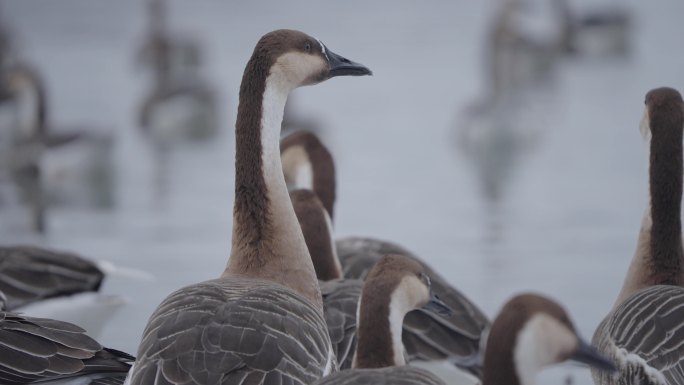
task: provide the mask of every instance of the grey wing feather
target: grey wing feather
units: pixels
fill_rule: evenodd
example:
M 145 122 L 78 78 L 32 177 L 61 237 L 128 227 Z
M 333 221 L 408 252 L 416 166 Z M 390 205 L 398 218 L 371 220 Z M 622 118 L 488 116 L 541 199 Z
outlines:
M 121 352 L 104 348 L 94 340 L 86 335 L 84 330 L 72 324 L 64 322 L 23 316 L 14 313 L 2 311 L 0 315 L 0 382 L 4 384 L 23 384 L 31 382 L 42 382 L 90 376 L 119 378 L 123 381 L 134 359 L 133 357 Z
M 98 290 L 104 277 L 104 273 L 92 262 L 76 255 L 64 252 L 58 252 L 30 246 L 13 246 L 11 247 L 0 247 L 0 289 L 6 297 L 6 309 L 12 310 L 42 299 Z
M 481 310 L 438 274 L 412 253 L 400 246 L 389 242 L 368 238 L 349 237 L 336 241 L 337 252 L 342 265 L 345 278 L 363 279 L 380 257 L 386 254 L 397 253 L 408 256 L 422 264 L 432 279 L 432 290 L 453 310 L 453 314 L 448 317 L 421 310 L 415 310 L 407 314 L 404 320 L 402 339 L 410 360 L 430 361 L 446 359 L 478 376 L 481 376 L 481 354 L 480 349 L 482 334 L 489 326 L 490 322 Z
M 308 384 L 321 377 L 330 355 L 330 342 L 323 317 L 310 302 L 284 287 L 268 282 L 231 277 L 209 281 L 187 287 L 172 294 L 163 301 L 152 315 L 143 334 L 131 383 L 148 385 L 155 384 Z
M 355 369 L 338 372 L 324 378 L 315 383 L 317 385 L 356 385 L 373 384 L 384 385 L 382 384 L 403 385 L 446 385 L 443 381 L 433 374 L 426 370 L 409 366 L 401 366 L 378 369 Z
M 320 282 L 321 291 L 323 299 L 324 310 L 324 314 L 333 347 L 341 370 L 350 369 L 356 348 L 357 308 L 362 289 L 363 282 L 359 280 L 346 279 L 332 281 Z
M 609 357 L 613 358 L 620 369 L 620 383 L 661 384 L 684 384 L 684 287 L 659 285 L 644 289 L 631 296 L 606 317 L 596 330 L 593 341 L 597 348 Z M 591 371 L 597 383 L 607 383 L 609 376 L 603 372 Z

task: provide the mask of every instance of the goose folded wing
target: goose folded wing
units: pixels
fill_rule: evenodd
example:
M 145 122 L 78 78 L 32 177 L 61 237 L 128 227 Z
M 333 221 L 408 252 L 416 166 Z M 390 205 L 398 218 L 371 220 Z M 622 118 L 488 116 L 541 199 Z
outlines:
M 139 350 L 134 383 L 155 384 L 184 384 L 188 383 L 241 384 L 261 383 L 266 384 L 309 383 L 321 376 L 328 357 L 328 338 L 322 317 L 309 302 L 279 285 L 235 278 L 230 281 L 220 279 L 189 286 L 170 295 L 154 312 L 146 329 Z

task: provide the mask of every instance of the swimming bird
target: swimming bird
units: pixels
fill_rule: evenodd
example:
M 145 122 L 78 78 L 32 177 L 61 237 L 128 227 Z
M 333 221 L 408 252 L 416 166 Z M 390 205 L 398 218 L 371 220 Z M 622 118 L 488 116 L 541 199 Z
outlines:
M 403 342 L 407 349 L 410 362 L 420 361 L 431 362 L 447 360 L 480 376 L 481 367 L 480 342 L 483 331 L 490 325 L 483 312 L 443 278 L 407 249 L 392 242 L 366 237 L 349 237 L 335 240 L 335 251 L 340 262 L 344 278 L 363 280 L 378 260 L 386 254 L 399 254 L 409 256 L 420 263 L 432 279 L 433 290 L 455 313 L 449 317 L 420 310 L 409 312 L 404 322 Z M 334 163 L 331 153 L 315 135 L 309 132 L 297 132 L 281 140 L 281 155 L 285 179 L 292 188 L 312 189 L 319 198 L 332 220 L 333 209 L 336 197 L 335 189 L 336 185 Z
M 684 122 L 684 108 L 681 95 L 677 90 L 664 87 L 650 90 L 645 96 L 645 110 L 641 125 L 642 132 L 650 141 L 649 192 L 649 205 L 644 215 L 636 249 L 620 293 L 612 309 L 596 329 L 593 340 L 601 352 L 615 360 L 620 374 L 612 375 L 600 372 L 592 372 L 595 384 L 626 384 L 663 385 L 684 383 L 684 329 L 681 324 L 684 319 L 684 253 L 682 245 L 681 212 L 683 165 L 682 143 Z
M 370 69 L 333 53 L 320 41 L 299 31 L 278 30 L 266 34 L 258 42 L 246 66 L 240 88 L 236 132 L 236 169 L 232 248 L 227 266 L 221 277 L 185 287 L 169 295 L 152 314 L 143 334 L 136 363 L 128 380 L 132 384 L 308 384 L 336 369 L 336 363 L 323 317 L 321 294 L 308 250 L 288 196 L 279 155 L 279 137 L 284 106 L 289 92 L 300 86 L 315 84 L 335 76 L 371 75 Z
M 545 297 L 534 294 L 521 294 L 512 298 L 505 304 L 492 324 L 486 344 L 482 385 L 532 385 L 538 372 L 545 367 L 568 360 L 580 362 L 607 373 L 613 372 L 615 368 L 614 364 L 581 339 L 577 334 L 574 326 L 565 310 L 555 302 Z
M 399 255 L 386 255 L 381 258 L 370 272 L 364 284 L 357 312 L 357 343 L 352 365 L 352 369 L 339 372 L 319 380 L 316 384 L 392 384 L 400 377 L 407 384 L 445 384 L 438 377 L 423 369 L 408 366 L 399 368 L 406 364 L 401 332 L 404 317 L 409 311 L 423 307 L 447 315 L 451 310 L 431 292 L 430 279 L 421 265 L 408 257 Z
M 0 382 L 7 385 L 35 383 L 50 384 L 78 384 L 107 385 L 122 384 L 135 358 L 123 352 L 106 348 L 87 335 L 83 329 L 70 323 L 56 320 L 30 317 L 0 309 Z

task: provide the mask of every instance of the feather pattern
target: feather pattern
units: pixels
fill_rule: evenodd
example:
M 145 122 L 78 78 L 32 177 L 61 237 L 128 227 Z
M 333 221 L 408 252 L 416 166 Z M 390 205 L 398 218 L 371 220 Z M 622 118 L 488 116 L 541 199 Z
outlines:
M 428 371 L 419 368 L 408 366 L 402 366 L 398 367 L 390 367 L 378 369 L 358 369 L 338 372 L 324 378 L 314 383 L 317 385 L 343 385 L 352 384 L 359 385 L 370 384 L 415 385 L 446 385 L 443 381 Z
M 100 378 L 109 378 L 122 384 L 134 358 L 126 353 L 104 348 L 97 342 L 85 334 L 84 330 L 72 324 L 60 321 L 22 316 L 14 313 L 2 311 L 0 315 L 0 382 L 5 385 L 30 383 L 35 382 L 47 383 L 54 381 L 93 376 Z
M 72 253 L 58 252 L 30 246 L 13 246 L 11 247 L 0 247 L 0 289 L 6 297 L 6 309 L 13 310 L 39 300 L 78 293 L 98 290 L 104 277 L 104 273 L 93 263 Z
M 334 360 L 323 317 L 313 304 L 286 288 L 272 282 L 234 277 L 206 281 L 178 290 L 162 302 L 150 318 L 139 349 L 136 367 L 131 384 L 309 384 L 324 375 L 325 366 L 336 367 Z
M 343 370 L 351 368 L 354 353 L 356 349 L 357 309 L 363 286 L 363 281 L 350 279 L 341 279 L 330 281 L 320 281 L 321 291 L 323 299 L 324 313 L 326 323 L 333 347 L 339 364 L 340 370 Z
M 619 378 L 602 371 L 591 370 L 596 384 L 611 384 L 624 385 L 629 384 L 662 385 L 684 384 L 684 288 L 677 286 L 658 285 L 641 290 L 627 299 L 602 321 L 594 335 L 593 342 L 601 352 L 615 361 L 619 367 Z

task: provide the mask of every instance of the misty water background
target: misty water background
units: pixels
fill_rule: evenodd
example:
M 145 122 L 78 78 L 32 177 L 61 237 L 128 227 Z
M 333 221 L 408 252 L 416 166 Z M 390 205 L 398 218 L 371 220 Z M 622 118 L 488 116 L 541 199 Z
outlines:
M 456 141 L 464 109 L 482 96 L 485 83 L 483 62 L 484 38 L 496 4 L 492 1 L 349 1 L 327 2 L 287 1 L 170 1 L 170 27 L 191 34 L 203 44 L 208 77 L 220 92 L 222 133 L 214 142 L 184 146 L 171 154 L 167 194 L 162 200 L 154 186 L 156 165 L 149 145 L 138 132 L 135 115 L 148 79 L 136 65 L 134 56 L 144 34 L 145 8 L 143 1 L 44 0 L 4 0 L 1 13 L 16 35 L 23 56 L 39 68 L 47 82 L 52 122 L 58 125 L 83 125 L 115 134 L 116 207 L 108 211 L 69 207 L 50 209 L 46 236 L 27 233 L 20 218 L 0 212 L 1 244 L 33 243 L 66 250 L 150 272 L 157 280 L 143 282 L 116 276 L 106 281 L 104 292 L 122 294 L 131 301 L 113 319 L 99 340 L 105 345 L 135 354 L 140 335 L 150 313 L 167 294 L 185 285 L 219 276 L 223 270 L 230 250 L 233 192 L 234 127 L 238 89 L 244 66 L 259 36 L 275 28 L 297 28 L 321 39 L 332 50 L 373 69 L 374 77 L 333 79 L 321 85 L 296 90 L 292 101 L 297 114 L 322 121 L 322 137 L 337 161 L 338 183 L 335 225 L 336 235 L 365 235 L 396 241 L 422 257 L 492 317 L 513 293 L 529 290 L 549 295 L 566 306 L 582 335 L 588 339 L 616 298 L 633 252 L 647 197 L 647 148 L 638 132 L 645 92 L 663 84 L 684 90 L 683 3 L 678 1 L 643 2 L 635 0 L 618 2 L 633 13 L 633 51 L 626 59 L 563 58 L 542 105 L 543 120 L 530 117 L 538 143 L 524 150 L 510 170 L 510 181 L 496 204 L 485 199 L 476 173 Z M 567 365 L 543 373 L 538 382 L 559 383 L 571 372 L 578 384 L 591 384 L 588 370 Z M 579 9 L 598 4 L 587 0 L 570 2 Z

